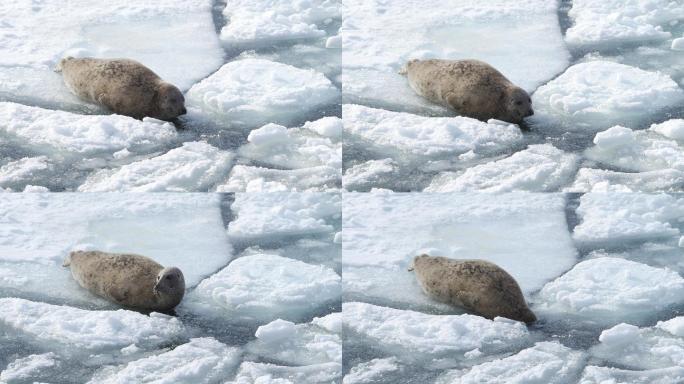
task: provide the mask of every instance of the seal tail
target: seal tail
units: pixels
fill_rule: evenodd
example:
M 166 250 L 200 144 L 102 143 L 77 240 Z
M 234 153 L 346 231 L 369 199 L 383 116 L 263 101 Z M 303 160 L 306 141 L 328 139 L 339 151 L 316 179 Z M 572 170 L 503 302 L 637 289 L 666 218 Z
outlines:
M 64 66 L 65 61 L 73 59 L 75 59 L 71 56 L 67 56 L 69 57 L 62 58 L 58 63 L 54 69 L 54 72 L 59 73 L 61 73 L 63 69 L 63 64 Z
M 64 267 L 66 267 L 70 266 L 71 262 L 71 257 L 73 253 L 74 252 L 72 252 L 68 254 L 64 261 L 62 265 Z
M 405 65 L 398 71 L 398 74 L 405 76 L 408 74 L 408 68 L 410 64 L 420 61 L 417 59 L 412 59 L 408 61 L 407 61 Z

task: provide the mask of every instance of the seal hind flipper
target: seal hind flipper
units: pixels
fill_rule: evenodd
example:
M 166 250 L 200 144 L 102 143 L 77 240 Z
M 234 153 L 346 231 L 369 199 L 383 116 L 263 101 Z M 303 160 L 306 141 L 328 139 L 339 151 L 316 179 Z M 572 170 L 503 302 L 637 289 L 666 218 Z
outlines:
M 71 265 L 71 254 L 70 252 L 64 260 L 62 265 L 63 267 L 67 267 Z

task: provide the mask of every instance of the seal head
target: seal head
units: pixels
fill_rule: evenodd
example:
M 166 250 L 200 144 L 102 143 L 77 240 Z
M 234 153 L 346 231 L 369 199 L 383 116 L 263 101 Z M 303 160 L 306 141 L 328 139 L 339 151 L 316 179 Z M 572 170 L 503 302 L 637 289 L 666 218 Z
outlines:
M 515 121 L 522 121 L 523 118 L 531 116 L 534 114 L 532 107 L 531 99 L 526 91 L 517 86 L 511 88 L 508 97 L 508 107 L 507 109 L 512 116 L 508 120 Z
M 179 89 L 170 83 L 162 82 L 159 86 L 157 94 L 158 106 L 157 104 L 158 112 L 158 117 L 163 120 L 170 120 L 187 113 L 187 111 L 184 105 L 185 100 L 183 95 Z
M 185 284 L 184 277 L 180 269 L 176 267 L 166 267 L 160 271 L 156 278 L 156 282 L 153 288 L 154 294 L 160 294 L 176 296 L 180 295 L 181 299 L 185 291 Z

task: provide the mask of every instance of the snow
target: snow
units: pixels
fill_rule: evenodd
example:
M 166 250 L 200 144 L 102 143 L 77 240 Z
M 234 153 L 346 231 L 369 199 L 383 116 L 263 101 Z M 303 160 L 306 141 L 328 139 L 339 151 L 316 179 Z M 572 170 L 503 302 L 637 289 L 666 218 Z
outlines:
M 437 359 L 464 359 L 464 354 L 475 349 L 485 350 L 489 352 L 499 352 L 512 349 L 528 342 L 530 336 L 524 324 L 500 318 L 489 320 L 475 315 L 431 315 L 418 312 L 383 307 L 357 302 L 342 303 L 346 329 L 373 347 L 394 355 L 404 361 L 431 361 Z
M 246 58 L 224 64 L 219 70 L 193 86 L 186 95 L 186 106 L 220 123 L 242 127 L 246 126 L 251 127 L 268 123 L 287 124 L 292 123 L 303 114 L 327 104 L 334 103 L 339 96 L 339 92 L 331 82 L 322 74 L 310 69 L 301 69 L 285 64 L 262 59 Z
M 533 307 L 538 314 L 556 317 L 584 319 L 601 324 L 611 325 L 621 321 L 640 321 L 675 304 L 681 303 L 684 292 L 684 279 L 677 273 L 669 269 L 652 267 L 645 264 L 613 257 L 601 257 L 580 262 L 562 276 L 543 287 Z
M 228 181 L 216 187 L 216 192 L 246 192 L 250 193 L 271 192 L 322 192 L 331 191 L 339 187 L 341 175 L 340 168 L 329 167 L 325 165 L 288 170 L 275 169 L 243 165 L 237 165 L 232 168 Z
M 677 51 L 684 51 L 684 37 L 682 38 L 677 38 L 672 41 L 671 45 L 671 49 Z
M 358 364 L 350 369 L 349 373 L 343 378 L 343 384 L 364 384 L 378 382 L 382 380 L 384 376 L 400 370 L 399 366 L 396 358 L 392 357 L 390 358 L 378 359 L 374 359 L 370 361 Z
M 341 36 L 337 35 L 338 36 L 332 36 L 328 38 L 327 38 L 326 42 L 325 47 L 329 49 L 341 49 L 342 47 L 342 40 Z
M 388 302 L 432 307 L 439 306 L 424 295 L 415 278 L 407 269 L 414 257 L 423 253 L 460 259 L 486 259 L 502 267 L 516 279 L 524 293 L 528 295 L 568 269 L 576 262 L 576 253 L 568 232 L 564 211 L 565 201 L 563 195 L 522 193 L 498 194 L 456 193 L 422 193 L 412 194 L 390 193 L 345 193 L 343 211 L 343 281 L 345 295 L 383 303 Z
M 575 228 L 573 236 L 576 242 L 589 246 L 622 246 L 626 242 L 644 241 L 679 236 L 679 230 L 670 223 L 677 223 L 684 213 L 684 202 L 675 195 L 635 193 L 590 193 L 582 196 L 577 211 L 580 222 Z
M 501 383 L 535 383 L 558 384 L 570 383 L 572 379 L 577 377 L 584 365 L 585 356 L 583 352 L 575 351 L 556 342 L 538 342 L 532 347 L 523 350 L 512 356 L 481 364 L 465 370 L 456 370 L 448 372 L 437 379 L 434 384 Z
M 541 144 L 537 145 L 531 145 L 525 150 L 518 152 L 507 158 L 471 167 L 461 174 L 456 174 L 448 172 L 437 175 L 423 192 L 479 191 L 492 192 L 504 192 L 520 190 L 539 192 L 549 192 L 556 191 L 571 178 L 576 169 L 579 160 L 577 155 L 566 153 L 550 144 Z
M 247 320 L 263 323 L 277 318 L 298 320 L 309 313 L 330 303 L 341 295 L 340 278 L 334 271 L 324 266 L 308 264 L 300 261 L 269 254 L 255 254 L 237 258 L 225 268 L 201 282 L 193 291 L 189 293 L 181 305 L 185 310 L 213 317 L 234 321 Z
M 670 21 L 684 18 L 684 5 L 677 0 L 573 0 L 571 9 L 568 14 L 575 23 L 566 31 L 566 42 L 573 47 L 594 48 L 610 48 L 620 44 L 631 43 L 645 43 L 667 39 L 672 35 L 661 28 Z
M 143 347 L 155 347 L 181 337 L 185 330 L 181 322 L 176 318 L 154 312 L 148 316 L 132 311 L 125 310 L 109 311 L 93 311 L 36 302 L 15 298 L 0 298 L 3 310 L 0 314 L 0 321 L 29 338 L 36 344 L 43 346 L 56 344 L 67 353 L 75 353 L 82 352 L 93 353 L 117 350 L 133 344 Z
M 42 180 L 50 175 L 54 170 L 54 166 L 50 161 L 47 156 L 39 156 L 35 157 L 25 157 L 15 161 L 10 162 L 0 167 L 0 187 L 8 188 L 17 190 L 22 188 L 21 185 L 25 186 L 33 182 Z
M 684 381 L 684 367 L 675 367 L 659 369 L 633 371 L 615 368 L 592 366 L 587 366 L 584 371 L 579 383 L 582 384 L 669 384 Z
M 382 186 L 383 180 L 387 181 L 397 172 L 398 164 L 390 158 L 378 160 L 370 160 L 347 169 L 346 170 L 343 177 L 343 184 L 346 189 L 360 191 Z
M 273 0 L 256 2 L 252 0 L 230 1 L 223 11 L 223 13 L 227 20 L 227 25 L 221 29 L 220 37 L 223 43 L 230 48 L 237 48 L 265 46 L 284 41 L 319 38 L 325 36 L 325 31 L 316 25 L 324 24 L 331 19 L 340 17 L 339 2 L 335 0 Z
M 14 81 L 11 85 L 1 81 L 0 92 L 13 95 L 17 92 L 15 101 L 26 99 L 59 107 L 76 104 L 58 75 L 51 72 L 63 56 L 115 58 L 125 57 L 140 61 L 166 80 L 183 89 L 188 89 L 192 84 L 208 75 L 221 65 L 223 52 L 214 29 L 211 12 L 212 2 L 207 0 L 126 1 L 113 3 L 94 0 L 82 0 L 65 3 L 46 2 L 38 3 L 28 0 L 4 2 L 0 7 L 4 23 L 0 41 L 0 77 L 11 76 Z
M 333 333 L 342 334 L 343 317 L 341 312 L 334 312 L 322 317 L 316 317 L 312 320 L 312 324 L 327 330 Z
M 327 233 L 334 229 L 328 221 L 332 218 L 341 216 L 341 195 L 332 193 L 314 193 L 278 192 L 277 193 L 237 194 L 231 208 L 237 218 L 229 223 L 228 234 L 231 239 L 248 242 L 267 238 L 271 239 L 280 237 L 322 233 Z
M 51 352 L 41 354 L 35 354 L 22 358 L 17 359 L 10 363 L 4 370 L 0 371 L 0 381 L 9 383 L 16 382 L 28 379 L 40 373 L 41 371 L 56 365 L 56 355 Z
M 632 173 L 619 172 L 608 170 L 589 168 L 581 168 L 577 174 L 573 184 L 565 189 L 566 192 L 608 192 L 612 193 L 631 192 L 672 192 L 679 191 L 684 183 L 684 171 L 669 169 Z
M 149 153 L 177 140 L 176 129 L 172 124 L 153 119 L 137 120 L 126 116 L 116 115 L 83 115 L 60 111 L 55 111 L 8 102 L 0 102 L 0 133 L 21 146 L 51 157 L 61 156 L 110 156 L 123 148 L 135 153 Z
M 428 103 L 419 97 L 410 89 L 405 78 L 397 73 L 407 60 L 414 58 L 479 59 L 488 62 L 515 83 L 527 90 L 531 91 L 567 67 L 570 57 L 562 37 L 557 16 L 558 1 L 532 0 L 523 2 L 507 0 L 483 2 L 475 0 L 405 0 L 388 2 L 357 0 L 344 0 L 342 9 L 343 19 L 340 34 L 344 42 L 343 79 L 343 91 L 345 99 L 350 102 L 407 110 L 419 110 L 444 113 L 444 109 Z
M 548 125 L 560 125 L 564 130 L 587 131 L 594 131 L 620 124 L 635 126 L 647 121 L 663 109 L 681 104 L 684 99 L 684 92 L 669 76 L 656 72 L 651 72 L 619 63 L 599 60 L 575 64 L 558 77 L 538 88 L 532 96 L 535 114 L 527 120 L 533 125 L 547 128 Z
M 228 377 L 234 373 L 237 367 L 241 356 L 240 348 L 227 346 L 210 337 L 192 339 L 187 343 L 181 345 L 170 351 L 137 360 L 120 367 L 105 367 L 98 372 L 90 379 L 89 383 L 145 383 L 149 382 L 188 383 L 206 384 L 215 383 Z
M 154 192 L 172 191 L 177 192 L 186 192 L 206 190 L 214 184 L 226 178 L 234 156 L 229 152 L 220 150 L 204 142 L 185 142 L 182 146 L 171 150 L 164 154 L 159 156 L 134 162 L 112 170 L 105 169 L 96 171 L 77 189 L 81 192 L 105 192 L 109 191 Z
M 243 362 L 240 366 L 239 370 L 234 380 L 225 384 L 320 384 L 338 382 L 341 375 L 341 365 L 338 363 L 328 363 L 300 366 L 280 366 L 272 364 L 249 362 Z
M 219 269 L 232 258 L 232 249 L 225 232 L 220 212 L 220 199 L 218 195 L 196 194 L 95 194 L 40 193 L 36 194 L 6 194 L 0 201 L 0 268 L 13 271 L 21 278 L 0 279 L 0 288 L 8 288 L 49 298 L 55 298 L 73 302 L 97 304 L 102 302 L 80 287 L 72 278 L 68 268 L 61 268 L 63 260 L 71 250 L 94 249 L 111 252 L 134 253 L 145 255 L 166 266 L 177 266 L 182 270 L 188 287 L 194 286 L 205 276 Z

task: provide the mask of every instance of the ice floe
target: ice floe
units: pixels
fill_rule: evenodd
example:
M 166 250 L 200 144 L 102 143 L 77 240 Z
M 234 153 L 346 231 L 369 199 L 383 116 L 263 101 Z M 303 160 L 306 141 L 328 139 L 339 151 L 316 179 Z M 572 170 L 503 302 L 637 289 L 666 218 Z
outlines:
M 302 114 L 331 103 L 335 103 L 339 97 L 339 91 L 324 75 L 313 70 L 301 69 L 285 64 L 262 59 L 247 58 L 226 63 L 216 72 L 193 86 L 186 95 L 186 104 L 189 108 L 194 108 L 200 113 L 222 124 L 240 127 L 253 127 L 268 123 L 287 124 L 294 123 Z
M 607 367 L 587 366 L 584 370 L 578 384 L 670 384 L 684 381 L 684 367 L 676 367 L 648 370 L 627 370 Z
M 25 157 L 18 160 L 12 161 L 0 167 L 0 187 L 9 188 L 15 190 L 20 190 L 30 184 L 44 182 L 55 170 L 54 164 L 49 160 L 47 156 L 38 156 L 36 157 Z
M 325 384 L 339 381 L 341 374 L 341 365 L 335 362 L 300 366 L 282 366 L 271 364 L 251 362 L 243 362 L 240 366 L 239 370 L 234 380 L 225 384 L 252 384 L 257 383 L 262 384 Z
M 343 179 L 343 184 L 345 189 L 363 192 L 367 191 L 373 188 L 381 188 L 384 183 L 389 183 L 392 176 L 398 171 L 398 164 L 390 158 L 378 160 L 370 160 L 347 169 L 344 174 Z
M 537 89 L 532 96 L 535 114 L 528 119 L 530 123 L 543 131 L 559 125 L 565 130 L 596 131 L 619 124 L 634 126 L 642 124 L 664 109 L 681 104 L 684 99 L 684 91 L 669 76 L 656 72 L 650 72 L 635 67 L 608 61 L 591 61 L 573 65 L 561 75 Z
M 639 192 L 677 192 L 681 190 L 684 185 L 684 171 L 673 169 L 669 169 L 641 172 L 619 172 L 615 171 L 591 168 L 582 168 L 578 172 L 572 185 L 563 190 L 567 192 L 602 192 L 606 193 Z
M 237 165 L 232 168 L 228 181 L 216 187 L 216 192 L 246 192 L 250 193 L 267 192 L 283 192 L 287 191 L 304 192 L 320 192 L 331 191 L 339 188 L 341 173 L 341 169 L 327 166 L 318 166 L 285 170 L 242 165 Z
M 343 384 L 368 384 L 378 382 L 383 382 L 382 380 L 401 369 L 396 358 L 394 356 L 389 358 L 381 358 L 375 359 L 362 363 L 356 365 L 350 369 L 349 373 L 344 376 Z
M 22 358 L 17 359 L 10 363 L 4 370 L 0 371 L 0 382 L 9 383 L 20 382 L 42 376 L 40 372 L 50 367 L 54 367 L 57 363 L 55 354 L 51 352 L 40 354 L 35 354 Z
M 237 258 L 225 268 L 200 283 L 185 299 L 181 305 L 185 310 L 235 322 L 245 321 L 266 322 L 279 318 L 291 320 L 301 320 L 314 311 L 335 301 L 341 294 L 340 276 L 327 267 L 309 264 L 299 261 L 275 255 L 263 254 L 255 254 Z

